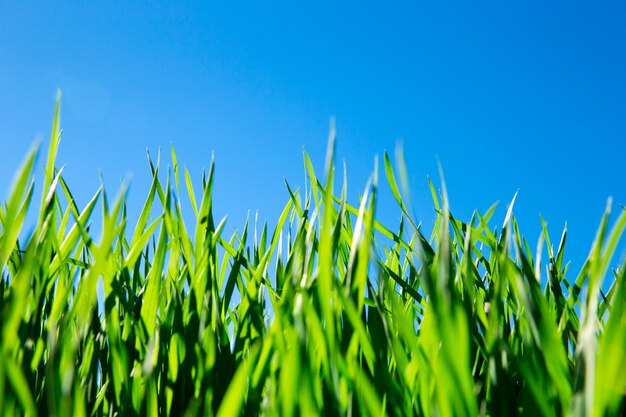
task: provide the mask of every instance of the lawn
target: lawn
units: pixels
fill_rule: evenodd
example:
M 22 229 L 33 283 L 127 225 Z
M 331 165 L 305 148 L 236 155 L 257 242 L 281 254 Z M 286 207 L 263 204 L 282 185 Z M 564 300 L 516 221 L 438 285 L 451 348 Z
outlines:
M 626 209 L 618 206 L 616 220 L 609 225 L 610 202 L 581 271 L 571 271 L 564 256 L 567 232 L 555 239 L 545 231 L 528 242 L 516 223 L 513 198 L 504 219 L 494 219 L 495 206 L 464 221 L 450 213 L 445 183 L 429 184 L 437 217 L 433 233 L 426 236 L 409 208 L 405 161 L 384 155 L 356 203 L 347 202 L 346 178 L 333 162 L 334 132 L 330 132 L 326 166 L 319 177 L 306 153 L 303 160 L 309 181 L 303 186 L 286 185 L 282 215 L 274 224 L 246 223 L 230 236 L 225 233 L 225 220 L 213 216 L 213 164 L 202 178 L 202 189 L 194 189 L 187 169 L 181 169 L 172 148 L 169 168 L 151 160 L 148 167 L 152 183 L 136 223 L 129 223 L 124 191 L 111 200 L 104 189 L 96 190 L 86 207 L 78 207 L 55 159 L 60 137 L 60 103 L 57 99 L 48 156 L 41 171 L 36 168 L 37 148 L 28 153 L 0 210 L 0 414 L 5 415 L 75 416 L 204 415 L 299 415 L 540 416 L 614 416 L 626 413 L 626 264 L 612 270 L 613 256 L 626 224 Z M 398 225 L 388 226 L 376 221 L 378 187 L 389 187 L 403 216 Z M 41 202 L 33 201 L 35 182 L 42 190 Z M 26 223 L 27 213 L 35 214 L 33 226 Z M 183 216 L 183 206 L 191 207 L 193 216 Z

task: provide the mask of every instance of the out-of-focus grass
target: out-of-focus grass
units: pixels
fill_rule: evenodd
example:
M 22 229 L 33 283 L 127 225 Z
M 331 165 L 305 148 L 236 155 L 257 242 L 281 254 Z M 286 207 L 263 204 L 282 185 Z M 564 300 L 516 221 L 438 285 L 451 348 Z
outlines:
M 406 167 L 398 157 L 399 187 L 390 158 L 385 153 L 381 169 L 403 215 L 398 228 L 392 229 L 376 221 L 376 199 L 380 180 L 376 168 L 356 205 L 348 203 L 345 176 L 341 192 L 335 193 L 334 132 L 332 128 L 325 174 L 319 179 L 307 154 L 303 159 L 310 181 L 304 191 L 287 186 L 284 209 L 276 224 L 246 225 L 230 237 L 223 234 L 225 219 L 214 219 L 212 205 L 213 163 L 202 181 L 202 190 L 193 189 L 188 171 L 180 172 L 173 148 L 166 176 L 152 159 L 149 166 L 153 181 L 137 223 L 128 225 L 124 193 L 111 202 L 100 188 L 85 208 L 79 208 L 55 163 L 60 134 L 57 101 L 48 158 L 41 177 L 43 190 L 34 231 L 20 241 L 27 211 L 33 209 L 36 148 L 28 154 L 0 211 L 0 414 L 5 415 L 97 416 L 128 415 L 399 415 L 454 416 L 492 415 L 597 416 L 622 415 L 626 410 L 626 309 L 625 266 L 612 271 L 609 265 L 626 223 L 626 211 L 620 207 L 616 222 L 610 227 L 608 206 L 587 260 L 577 277 L 569 272 L 564 257 L 565 231 L 555 251 L 545 227 L 535 252 L 520 232 L 511 205 L 502 226 L 492 227 L 495 207 L 464 222 L 450 214 L 444 182 L 439 192 L 430 184 L 437 214 L 436 226 L 430 240 L 422 234 L 404 198 Z M 183 200 L 192 206 L 195 217 L 189 225 L 180 213 Z M 89 225 L 100 205 L 102 232 L 95 232 Z M 97 286 L 104 288 L 104 308 L 98 308 Z

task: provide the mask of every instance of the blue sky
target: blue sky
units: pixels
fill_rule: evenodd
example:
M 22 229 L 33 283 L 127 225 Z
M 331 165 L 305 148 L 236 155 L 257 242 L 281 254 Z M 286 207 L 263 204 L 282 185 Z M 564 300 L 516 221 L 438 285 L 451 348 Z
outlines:
M 304 146 L 322 171 L 330 116 L 337 117 L 338 159 L 347 163 L 351 201 L 355 203 L 372 169 L 374 156 L 394 149 L 398 139 L 402 139 L 411 176 L 413 206 L 426 228 L 435 218 L 426 180 L 428 174 L 438 183 L 437 157 L 444 167 L 453 212 L 466 221 L 474 209 L 484 210 L 500 200 L 499 223 L 512 196 L 519 189 L 515 212 L 532 247 L 540 234 L 540 214 L 544 215 L 556 242 L 566 220 L 570 234 L 566 258 L 578 261 L 587 254 L 608 197 L 613 195 L 615 212 L 626 199 L 626 2 L 577 2 L 518 1 L 514 2 L 329 2 L 241 4 L 234 2 L 85 2 L 79 6 L 66 1 L 44 4 L 27 1 L 3 5 L 0 15 L 0 193 L 5 193 L 15 170 L 35 137 L 48 135 L 56 88 L 63 89 L 63 136 L 58 162 L 82 206 L 99 185 L 101 172 L 110 195 L 115 193 L 122 179 L 132 175 L 129 209 L 137 212 L 151 181 L 144 151 L 176 147 L 179 163 L 187 166 L 196 180 L 216 153 L 216 215 L 230 214 L 230 227 L 240 226 L 248 210 L 260 209 L 260 217 L 273 221 L 288 198 L 282 178 L 297 186 L 303 185 L 302 150 Z M 379 214 L 382 220 L 395 227 L 399 214 L 386 187 L 382 187 Z

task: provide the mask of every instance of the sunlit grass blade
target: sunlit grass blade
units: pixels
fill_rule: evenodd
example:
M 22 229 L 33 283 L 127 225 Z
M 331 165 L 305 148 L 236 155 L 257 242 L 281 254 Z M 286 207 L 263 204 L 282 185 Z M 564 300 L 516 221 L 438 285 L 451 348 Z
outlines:
M 29 153 L 25 161 L 21 166 L 13 181 L 13 185 L 5 206 L 5 209 L 3 214 L 2 231 L 0 235 L 0 272 L 3 270 L 10 255 L 14 248 L 25 217 L 26 210 L 29 206 L 32 195 L 32 179 L 33 169 L 38 150 L 36 146 Z

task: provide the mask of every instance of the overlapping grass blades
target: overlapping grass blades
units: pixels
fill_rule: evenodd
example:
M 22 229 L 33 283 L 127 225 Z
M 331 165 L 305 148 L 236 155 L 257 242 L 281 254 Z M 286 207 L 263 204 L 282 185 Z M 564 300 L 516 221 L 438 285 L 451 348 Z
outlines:
M 431 239 L 426 239 L 412 214 L 407 196 L 406 169 L 401 153 L 397 158 L 400 186 L 388 155 L 383 158 L 385 178 L 399 206 L 400 221 L 396 232 L 376 220 L 376 202 L 379 183 L 377 163 L 357 205 L 348 202 L 345 167 L 340 195 L 335 194 L 334 126 L 331 130 L 324 179 L 318 179 L 309 155 L 303 155 L 309 182 L 303 191 L 287 186 L 284 209 L 275 225 L 245 224 L 237 233 L 225 236 L 225 218 L 216 222 L 213 210 L 214 164 L 202 179 L 202 191 L 194 190 L 189 172 L 184 168 L 185 197 L 180 189 L 179 166 L 173 148 L 170 167 L 165 174 L 158 160 L 148 159 L 153 181 L 136 224 L 128 224 L 124 191 L 110 204 L 101 188 L 81 211 L 55 162 L 59 140 L 60 106 L 57 100 L 48 157 L 44 168 L 42 200 L 33 232 L 23 225 L 33 197 L 36 148 L 28 154 L 0 211 L 0 414 L 103 416 L 116 415 L 374 415 L 472 416 L 476 415 L 611 416 L 625 413 L 626 325 L 625 265 L 612 271 L 611 262 L 626 223 L 626 211 L 621 207 L 610 233 L 608 207 L 589 256 L 577 277 L 572 277 L 565 262 L 565 231 L 555 252 L 545 226 L 534 256 L 514 217 L 512 202 L 501 227 L 491 227 L 495 206 L 463 223 L 451 214 L 443 181 L 440 192 L 430 183 L 437 218 Z M 102 206 L 101 233 L 90 227 L 97 204 Z M 182 204 L 191 204 L 193 218 L 184 218 Z M 544 248 L 549 256 L 545 265 L 541 261 Z M 103 289 L 100 307 L 97 288 Z

